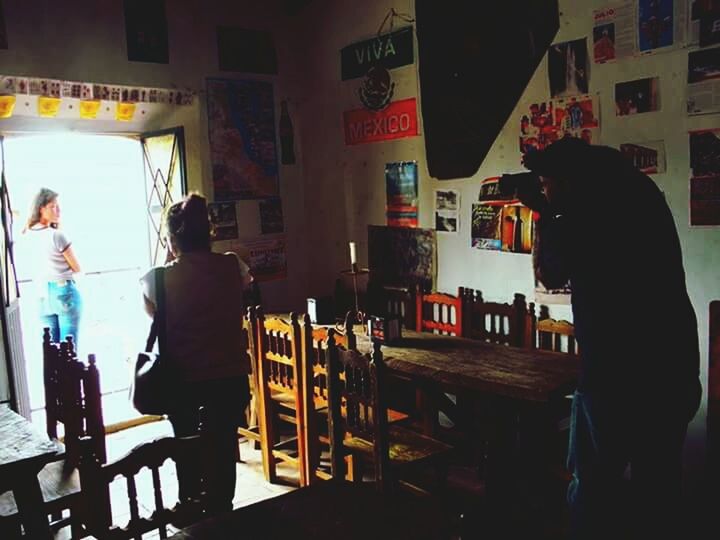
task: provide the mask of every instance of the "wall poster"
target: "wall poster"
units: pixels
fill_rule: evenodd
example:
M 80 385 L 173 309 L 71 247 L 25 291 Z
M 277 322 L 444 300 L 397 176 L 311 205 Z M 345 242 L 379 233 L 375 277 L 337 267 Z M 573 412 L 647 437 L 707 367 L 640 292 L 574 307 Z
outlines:
M 720 47 L 691 51 L 688 56 L 688 68 L 687 111 L 689 115 L 713 113 L 720 111 Z
M 690 131 L 690 164 L 691 168 L 690 189 L 690 226 L 720 226 L 720 129 Z
M 165 9 L 165 0 L 124 0 L 124 9 L 126 33 L 127 53 L 129 61 L 149 62 L 165 64 L 169 64 L 168 30 Z
M 659 86 L 659 78 L 655 77 L 617 83 L 615 84 L 615 95 L 616 115 L 620 116 L 657 111 L 661 109 Z
M 548 68 L 551 97 L 555 98 L 588 93 L 588 70 L 586 38 L 554 44 L 548 49 Z
M 592 144 L 597 144 L 599 140 L 599 110 L 597 97 L 592 95 L 587 95 L 561 99 L 557 99 L 532 104 L 528 112 L 520 118 L 520 135 L 519 139 L 520 151 L 523 154 L 530 150 L 539 150 L 564 137 L 572 137 L 581 138 Z
M 259 282 L 279 280 L 287 278 L 286 243 L 286 239 L 284 235 L 271 238 L 250 240 L 243 240 L 241 244 L 247 254 L 247 261 L 254 279 Z
M 207 98 L 208 120 L 213 182 L 215 199 L 219 201 L 266 198 L 279 195 L 273 92 L 272 84 L 264 81 L 250 80 L 207 79 Z
M 516 199 L 500 195 L 497 187 L 500 177 L 488 177 L 481 182 L 478 203 L 472 203 L 471 238 L 471 246 L 478 249 L 494 250 L 519 253 L 531 253 L 533 242 L 534 221 L 532 211 L 523 205 Z
M 385 170 L 387 200 L 386 207 L 387 225 L 397 227 L 418 227 L 418 202 L 419 196 L 417 162 L 413 161 L 387 163 Z
M 234 239 L 238 238 L 238 230 L 237 223 L 236 206 L 234 202 L 224 202 L 218 203 L 214 202 L 208 204 L 208 210 L 210 218 L 214 231 L 213 241 L 218 241 Z
M 413 287 L 418 283 L 427 290 L 434 290 L 437 272 L 437 250 L 436 231 L 431 229 L 393 227 L 368 225 L 368 253 L 369 269 L 373 279 L 382 284 L 405 287 Z
M 621 153 L 631 161 L 635 167 L 645 174 L 661 174 L 666 172 L 665 146 L 663 141 L 644 141 L 645 142 L 622 143 L 619 148 Z
M 282 205 L 280 197 L 275 197 L 271 198 L 265 199 L 259 201 L 260 228 L 262 234 L 267 234 L 282 233 L 284 230 L 284 223 L 283 218 Z
M 459 229 L 460 192 L 457 190 L 445 190 L 435 189 L 435 209 L 434 213 L 435 219 L 435 228 L 438 233 L 448 233 L 457 234 Z

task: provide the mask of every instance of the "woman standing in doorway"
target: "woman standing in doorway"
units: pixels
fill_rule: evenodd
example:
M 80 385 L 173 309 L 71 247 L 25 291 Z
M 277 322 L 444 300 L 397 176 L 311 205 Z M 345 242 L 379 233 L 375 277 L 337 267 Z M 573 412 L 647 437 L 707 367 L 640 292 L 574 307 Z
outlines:
M 50 328 L 53 341 L 58 342 L 72 335 L 77 346 L 78 341 L 78 330 L 82 307 L 82 302 L 73 274 L 80 272 L 80 266 L 71 246 L 71 242 L 60 229 L 60 207 L 58 201 L 58 193 L 43 187 L 36 195 L 31 206 L 30 215 L 23 233 L 26 237 L 28 246 L 34 256 L 36 267 L 33 272 L 38 280 L 38 288 L 40 292 L 41 318 L 44 325 Z

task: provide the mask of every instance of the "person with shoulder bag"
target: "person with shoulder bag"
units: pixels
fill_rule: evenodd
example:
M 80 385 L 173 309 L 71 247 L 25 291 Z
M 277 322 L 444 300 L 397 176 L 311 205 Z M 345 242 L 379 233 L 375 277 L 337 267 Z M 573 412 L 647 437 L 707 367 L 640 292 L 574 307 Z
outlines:
M 155 320 L 161 340 L 160 359 L 163 373 L 167 375 L 169 387 L 163 397 L 175 436 L 184 437 L 199 434 L 202 408 L 203 433 L 211 439 L 212 454 L 201 463 L 178 463 L 179 504 L 196 503 L 203 489 L 206 496 L 206 507 L 211 514 L 232 510 L 238 455 L 237 427 L 245 423 L 244 412 L 250 400 L 248 377 L 250 370 L 246 338 L 243 332 L 243 290 L 251 279 L 247 266 L 233 253 L 220 254 L 211 252 L 211 229 L 206 200 L 197 194 L 192 194 L 169 208 L 164 218 L 172 260 L 163 267 L 150 270 L 141 280 L 146 310 Z M 155 317 L 159 306 L 162 319 Z M 158 283 L 162 283 L 164 290 L 158 291 Z

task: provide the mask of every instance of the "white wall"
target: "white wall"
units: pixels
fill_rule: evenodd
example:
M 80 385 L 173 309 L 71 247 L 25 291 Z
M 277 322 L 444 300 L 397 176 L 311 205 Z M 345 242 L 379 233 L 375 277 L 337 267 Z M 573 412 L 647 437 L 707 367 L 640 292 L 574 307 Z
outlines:
M 313 33 L 306 33 L 308 71 L 302 102 L 304 128 L 302 135 L 306 172 L 308 227 L 320 256 L 310 261 L 310 288 L 314 293 L 329 292 L 339 270 L 348 266 L 347 240 L 359 241 L 359 262 L 366 263 L 366 224 L 384 224 L 385 189 L 384 170 L 385 162 L 415 159 L 419 164 L 421 198 L 420 219 L 422 227 L 432 227 L 433 188 L 459 188 L 462 199 L 460 235 L 438 237 L 439 255 L 438 290 L 452 292 L 462 285 L 480 289 L 488 300 L 511 301 L 514 292 L 522 292 L 534 301 L 531 256 L 478 250 L 470 248 L 470 204 L 477 199 L 480 181 L 489 176 L 522 170 L 518 148 L 519 118 L 531 103 L 550 98 L 546 58 L 541 64 L 480 169 L 472 178 L 441 182 L 428 177 L 422 137 L 347 147 L 343 143 L 342 111 L 361 107 L 356 94 L 359 81 L 340 81 L 340 49 L 348 44 L 373 36 L 390 8 L 413 14 L 414 1 L 358 3 L 350 0 L 314 2 L 304 15 L 306 27 L 312 23 Z M 630 141 L 665 139 L 668 168 L 667 173 L 653 177 L 667 196 L 679 230 L 691 298 L 698 314 L 702 356 L 702 379 L 707 383 L 708 301 L 720 298 L 720 229 L 692 229 L 688 227 L 689 179 L 688 129 L 720 126 L 720 116 L 688 118 L 685 113 L 685 87 L 688 49 L 590 67 L 590 91 L 600 93 L 601 143 L 613 146 Z M 630 117 L 615 117 L 613 94 L 614 82 L 652 76 L 660 77 L 662 111 Z M 607 3 L 597 0 L 560 0 L 561 24 L 556 42 L 592 36 L 592 10 Z M 688 480 L 691 487 L 701 480 L 704 463 L 705 433 L 705 400 L 691 427 L 687 446 Z M 396 85 L 395 100 L 419 95 L 417 65 L 395 69 L 391 73 Z M 551 306 L 551 315 L 560 318 L 571 318 L 568 306 Z M 503 84 L 497 74 L 488 73 L 488 84 Z M 618 309 L 622 309 L 623 296 L 618 296 Z M 632 241 L 629 223 L 629 235 L 621 241 Z M 608 245 L 597 249 L 613 249 Z

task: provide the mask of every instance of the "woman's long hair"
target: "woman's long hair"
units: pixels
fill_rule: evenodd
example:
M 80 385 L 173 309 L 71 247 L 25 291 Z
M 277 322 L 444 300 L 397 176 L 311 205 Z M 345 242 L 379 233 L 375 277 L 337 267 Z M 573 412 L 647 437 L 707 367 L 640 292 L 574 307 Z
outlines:
M 181 253 L 196 251 L 210 251 L 211 229 L 206 199 L 198 194 L 188 194 L 183 200 L 172 205 L 168 210 L 165 216 L 165 222 L 167 233 Z
M 41 221 L 41 209 L 55 200 L 59 194 L 48 188 L 41 188 L 34 198 L 29 213 L 29 218 L 22 232 L 23 233 Z M 57 224 L 52 222 L 49 226 L 56 228 Z

